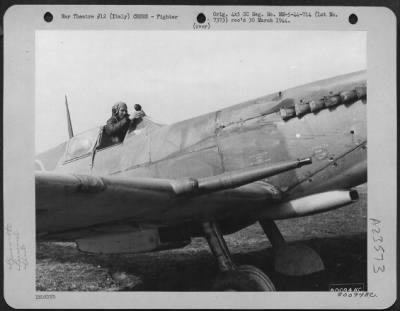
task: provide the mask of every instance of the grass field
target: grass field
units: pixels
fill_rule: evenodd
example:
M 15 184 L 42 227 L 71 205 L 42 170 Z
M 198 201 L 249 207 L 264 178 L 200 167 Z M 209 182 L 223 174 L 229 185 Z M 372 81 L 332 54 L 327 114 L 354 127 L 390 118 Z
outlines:
M 206 242 L 201 238 L 195 238 L 189 245 L 181 249 L 142 254 L 122 255 L 99 255 L 82 253 L 77 250 L 74 243 L 55 243 L 43 242 L 37 244 L 36 285 L 38 291 L 192 291 L 208 291 L 214 278 L 218 272 L 216 262 L 210 251 Z M 301 218 L 277 221 L 278 226 L 289 243 L 296 243 L 300 241 L 311 247 L 319 253 L 326 267 L 325 271 L 302 277 L 288 277 L 272 271 L 272 249 L 260 226 L 256 224 L 226 237 L 226 241 L 236 263 L 254 265 L 260 268 L 270 277 L 278 291 L 321 291 L 328 290 L 330 284 L 363 283 L 366 290 L 367 270 L 367 187 L 365 185 L 358 187 L 360 200 L 354 204 L 343 208 L 321 214 Z M 112 278 L 118 274 L 120 278 Z

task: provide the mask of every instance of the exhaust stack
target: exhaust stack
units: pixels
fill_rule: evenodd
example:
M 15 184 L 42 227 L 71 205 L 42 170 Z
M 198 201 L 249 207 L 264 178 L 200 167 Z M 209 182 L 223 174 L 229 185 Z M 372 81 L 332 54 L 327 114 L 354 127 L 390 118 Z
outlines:
M 266 208 L 260 218 L 263 219 L 283 219 L 306 216 L 331 210 L 356 202 L 359 198 L 357 190 L 343 191 L 345 190 L 335 190 L 337 191 L 332 191 L 314 194 L 277 205 L 270 208 Z

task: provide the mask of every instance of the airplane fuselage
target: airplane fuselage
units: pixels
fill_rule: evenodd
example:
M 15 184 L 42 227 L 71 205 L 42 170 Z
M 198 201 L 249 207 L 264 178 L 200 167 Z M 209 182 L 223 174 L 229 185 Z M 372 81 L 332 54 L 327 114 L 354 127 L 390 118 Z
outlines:
M 284 118 L 281 109 L 292 109 L 296 103 L 306 103 L 323 98 L 339 96 L 341 92 L 350 91 L 357 87 L 366 86 L 366 72 L 355 73 L 317 82 L 274 94 L 170 125 L 158 127 L 139 127 L 127 135 L 123 143 L 96 150 L 75 158 L 68 156 L 68 149 L 72 142 L 67 143 L 67 151 L 57 164 L 56 171 L 68 173 L 104 175 L 117 175 L 129 177 L 149 177 L 175 179 L 187 177 L 196 178 L 208 177 L 235 170 L 261 164 L 308 157 L 312 158 L 313 164 L 274 176 L 265 181 L 283 195 L 285 200 L 290 200 L 315 193 L 338 189 L 348 189 L 365 182 L 367 177 L 366 122 L 366 99 L 358 98 L 313 112 L 308 111 L 304 115 Z M 260 206 L 265 205 L 262 195 L 252 197 L 241 194 L 239 190 L 219 193 L 191 200 L 177 202 L 176 207 L 162 217 L 147 219 L 149 223 L 167 224 L 184 222 L 185 217 L 193 219 L 193 213 L 198 213 L 199 219 L 209 217 L 213 213 L 228 216 L 231 205 L 239 205 L 245 214 L 249 203 Z M 182 206 L 192 204 L 190 215 L 185 215 Z M 212 204 L 207 200 L 213 196 Z

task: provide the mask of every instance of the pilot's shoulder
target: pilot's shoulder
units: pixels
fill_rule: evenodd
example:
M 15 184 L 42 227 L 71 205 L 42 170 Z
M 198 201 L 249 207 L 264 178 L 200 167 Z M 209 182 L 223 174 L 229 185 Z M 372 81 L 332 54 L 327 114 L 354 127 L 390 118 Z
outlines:
M 112 124 L 118 122 L 117 118 L 114 116 L 110 117 L 107 121 L 107 124 Z

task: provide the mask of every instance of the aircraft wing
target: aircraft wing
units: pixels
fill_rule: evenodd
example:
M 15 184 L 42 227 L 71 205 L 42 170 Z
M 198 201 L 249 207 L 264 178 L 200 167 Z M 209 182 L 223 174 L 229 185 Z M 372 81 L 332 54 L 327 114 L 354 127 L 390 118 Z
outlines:
M 265 164 L 201 179 L 185 178 L 177 180 L 170 179 L 112 176 L 103 176 L 59 173 L 38 171 L 36 175 L 36 199 L 37 229 L 38 233 L 55 232 L 61 232 L 125 219 L 129 219 L 139 224 L 144 221 L 151 223 L 173 208 L 178 219 L 180 215 L 186 215 L 185 221 L 196 221 L 196 214 L 190 212 L 191 202 L 200 197 L 204 199 L 205 195 L 235 188 L 311 163 L 311 159 L 307 158 L 302 160 L 286 161 L 270 164 Z M 186 202 L 185 211 L 177 211 L 177 205 Z M 263 189 L 264 195 L 269 190 Z

